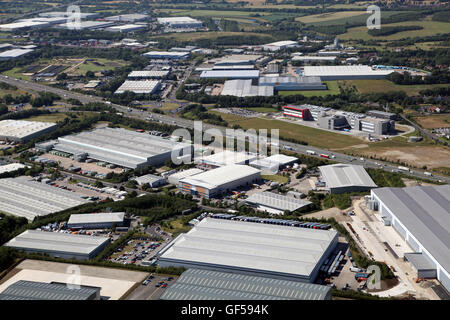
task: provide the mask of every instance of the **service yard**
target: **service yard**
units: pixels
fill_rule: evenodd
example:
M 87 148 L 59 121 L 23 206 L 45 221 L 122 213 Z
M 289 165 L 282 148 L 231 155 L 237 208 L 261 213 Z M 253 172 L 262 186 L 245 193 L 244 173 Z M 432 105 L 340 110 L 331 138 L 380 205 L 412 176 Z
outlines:
M 81 168 L 81 171 L 94 171 L 98 173 L 106 174 L 110 172 L 121 173 L 124 169 L 117 167 L 113 169 L 108 168 L 97 165 L 97 162 L 90 162 L 92 163 L 84 162 L 80 162 L 73 160 L 69 158 L 63 157 L 48 153 L 42 154 L 42 157 L 52 160 L 57 161 L 63 168 L 68 169 L 72 166 Z

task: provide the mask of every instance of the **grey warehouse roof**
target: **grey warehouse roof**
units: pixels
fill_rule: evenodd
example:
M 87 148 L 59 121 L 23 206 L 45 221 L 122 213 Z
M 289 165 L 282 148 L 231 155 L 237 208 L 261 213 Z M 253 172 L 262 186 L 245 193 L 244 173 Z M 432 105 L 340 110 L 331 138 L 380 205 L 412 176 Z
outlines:
M 309 84 L 316 83 L 321 84 L 321 78 L 317 76 L 304 76 L 300 77 L 290 76 L 278 76 L 274 77 L 260 77 L 259 80 L 259 85 L 286 84 L 292 83 L 297 84 Z
M 363 166 L 358 165 L 338 164 L 334 164 L 332 165 L 320 166 L 319 169 L 321 173 L 323 179 L 325 180 L 327 188 L 339 188 L 344 187 L 357 186 L 373 188 L 377 187 L 377 186 L 366 171 Z
M 284 211 L 286 210 L 290 211 L 294 211 L 310 204 L 312 202 L 304 200 L 270 192 L 258 192 L 251 195 L 245 200 L 246 202 L 276 209 Z
M 377 196 L 380 200 L 400 221 L 438 262 L 448 272 L 450 272 L 450 185 L 442 185 L 440 186 L 421 186 L 401 188 L 383 188 L 373 189 L 372 193 Z
M 165 264 L 176 263 L 189 263 L 198 265 L 215 266 L 228 269 L 243 270 L 297 277 L 309 277 L 324 254 L 337 236 L 336 230 L 320 230 L 273 225 L 236 221 L 209 218 L 205 218 L 187 233 L 180 236 L 173 243 L 159 258 L 160 262 L 164 260 Z
M 66 284 L 58 283 L 47 283 L 19 280 L 6 288 L 0 295 L 0 300 L 86 300 L 96 295 L 100 288 L 81 286 L 78 288 L 69 288 Z
M 22 175 L 21 177 L 0 179 L 0 209 L 4 212 L 32 220 L 37 216 L 41 216 L 60 211 L 89 202 L 75 193 L 61 189 L 42 183 L 34 181 Z
M 221 95 L 228 95 L 240 97 L 259 96 L 274 96 L 274 91 L 273 87 L 265 86 L 256 86 L 252 85 L 252 80 L 250 79 L 247 80 L 239 79 L 237 80 L 231 80 L 225 81 L 224 86 L 222 90 Z
M 78 224 L 101 223 L 119 223 L 124 222 L 125 212 L 114 212 L 110 213 L 103 213 L 81 214 L 72 214 L 68 221 L 68 225 L 74 224 Z
M 417 270 L 435 270 L 436 268 L 424 257 L 422 253 L 405 253 L 404 256 Z
M 188 269 L 178 278 L 174 284 L 168 287 L 161 297 L 162 300 L 322 300 L 326 299 L 331 289 L 330 287 L 315 284 L 261 277 L 239 274 L 197 269 Z
M 244 79 L 255 78 L 255 79 L 259 77 L 259 70 L 210 70 L 206 71 L 203 71 L 200 76 L 200 78 L 225 78 Z
M 18 249 L 55 252 L 76 254 L 89 255 L 100 246 L 109 241 L 109 238 L 105 237 L 95 236 L 79 235 L 64 233 L 40 231 L 36 230 L 27 230 L 9 241 L 4 245 L 6 246 Z

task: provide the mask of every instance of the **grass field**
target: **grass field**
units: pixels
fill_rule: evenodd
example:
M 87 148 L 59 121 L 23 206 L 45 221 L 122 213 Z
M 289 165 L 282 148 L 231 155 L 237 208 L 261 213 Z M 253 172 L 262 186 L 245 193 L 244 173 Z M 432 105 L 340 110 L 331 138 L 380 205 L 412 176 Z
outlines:
M 279 129 L 280 139 L 294 139 L 307 142 L 310 145 L 331 150 L 352 147 L 350 146 L 360 145 L 363 141 L 355 137 L 313 128 L 283 121 L 258 118 L 246 118 L 234 115 L 211 111 L 207 111 L 216 114 L 221 115 L 224 120 L 228 122 L 230 127 L 236 124 L 246 130 L 252 128 L 256 130 L 263 129 Z
M 243 108 L 251 111 L 253 111 L 263 113 L 267 113 L 278 112 L 278 109 L 274 108 L 258 107 L 254 107 L 256 108 Z
M 52 122 L 56 123 L 56 122 L 64 120 L 67 116 L 65 113 L 54 113 L 52 114 L 40 115 L 28 118 L 22 120 L 31 121 L 37 121 L 48 122 Z
M 21 68 L 17 67 L 14 68 L 9 70 L 8 70 L 2 73 L 4 75 L 14 78 L 18 79 L 25 80 L 29 81 L 30 80 L 30 76 L 23 75 L 21 71 Z
M 290 95 L 295 95 L 300 94 L 306 97 L 318 96 L 335 95 L 339 94 L 340 92 L 339 86 L 337 81 L 325 81 L 326 85 L 327 83 L 328 90 L 317 90 L 295 91 L 279 91 L 278 94 L 283 96 Z
M 446 87 L 450 85 L 448 84 L 424 85 L 397 85 L 393 83 L 388 80 L 381 79 L 379 80 L 344 80 L 339 82 L 344 86 L 355 86 L 357 90 L 361 93 L 380 93 L 392 91 L 404 91 L 406 94 L 411 96 L 418 95 L 421 90 L 430 89 L 438 87 Z
M 450 115 L 429 115 L 431 116 L 416 117 L 415 119 L 423 128 L 428 129 L 445 127 L 449 127 L 450 125 Z
M 88 71 L 97 72 L 103 70 L 112 70 L 119 67 L 123 66 L 127 64 L 125 61 L 119 60 L 111 60 L 100 58 L 96 58 L 94 59 L 89 59 L 84 62 L 80 65 L 74 71 L 74 73 L 79 75 L 83 75 Z
M 158 108 L 163 111 L 168 111 L 177 109 L 179 106 L 178 104 L 174 103 L 164 103 L 163 106 L 164 107 Z
M 430 36 L 435 35 L 441 33 L 441 34 L 450 33 L 450 23 L 441 22 L 433 21 L 406 21 L 396 23 L 381 25 L 384 26 L 420 26 L 424 28 L 422 30 L 406 31 L 397 33 L 387 36 L 383 36 L 375 37 L 368 34 L 368 30 L 366 26 L 352 28 L 348 29 L 346 33 L 338 36 L 339 39 L 346 40 L 354 39 L 357 40 L 397 40 L 410 37 L 419 37 Z
M 261 178 L 265 180 L 269 180 L 278 182 L 282 184 L 288 182 L 288 177 L 283 176 L 279 175 L 261 175 Z
M 341 19 L 347 19 L 347 18 L 361 15 L 365 15 L 368 14 L 364 11 L 342 11 L 338 12 L 331 12 L 320 14 L 311 15 L 297 18 L 294 20 L 304 23 L 308 24 L 312 24 L 320 22 L 336 20 Z

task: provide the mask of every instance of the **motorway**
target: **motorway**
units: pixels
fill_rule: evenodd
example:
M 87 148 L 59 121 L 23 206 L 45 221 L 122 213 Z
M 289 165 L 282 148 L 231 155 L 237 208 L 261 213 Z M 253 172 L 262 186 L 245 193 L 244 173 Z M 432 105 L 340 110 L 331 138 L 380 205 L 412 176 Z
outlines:
M 398 170 L 398 166 L 385 162 L 366 159 L 361 160 L 352 156 L 347 155 L 313 147 L 280 140 L 280 147 L 292 151 L 303 154 L 307 154 L 307 150 L 315 151 L 317 158 L 321 154 L 334 155 L 333 161 L 341 163 L 354 164 L 362 165 L 366 168 L 374 168 L 392 172 L 394 170 Z M 18 87 L 24 90 L 42 91 L 51 92 L 58 95 L 64 99 L 76 99 L 83 103 L 99 102 L 104 103 L 106 102 L 100 97 L 73 92 L 36 83 L 0 75 L 0 81 L 5 82 Z M 150 117 L 163 123 L 174 125 L 185 128 L 194 129 L 194 121 L 176 117 L 154 113 L 140 109 L 130 108 L 129 107 L 111 103 L 109 105 L 126 116 L 140 119 L 142 120 Z M 442 182 L 450 183 L 450 177 L 436 175 L 430 176 L 426 176 L 423 171 L 412 170 L 409 172 L 403 172 L 414 177 Z M 228 128 L 202 123 L 202 131 L 213 128 L 220 130 L 225 137 L 225 130 Z

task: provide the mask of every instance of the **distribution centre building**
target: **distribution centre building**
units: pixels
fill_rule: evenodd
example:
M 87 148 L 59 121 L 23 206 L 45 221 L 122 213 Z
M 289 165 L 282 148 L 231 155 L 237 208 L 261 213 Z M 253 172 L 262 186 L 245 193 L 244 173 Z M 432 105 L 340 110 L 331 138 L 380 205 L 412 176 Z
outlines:
M 369 66 L 365 65 L 338 65 L 336 66 L 308 66 L 302 67 L 302 76 L 315 76 L 319 77 L 324 81 L 341 80 L 364 79 L 384 79 L 388 75 L 395 71 L 391 70 L 377 70 L 373 69 Z
M 0 210 L 6 213 L 32 220 L 36 217 L 41 216 L 71 208 L 83 204 L 90 202 L 75 193 L 48 185 L 44 183 L 34 181 L 29 178 L 24 176 L 14 178 L 8 178 L 0 179 Z
M 252 167 L 245 165 L 227 165 L 185 178 L 179 180 L 179 188 L 181 192 L 208 198 L 213 198 L 232 191 L 237 188 L 245 186 L 249 186 L 260 181 L 261 179 L 261 171 Z
M 244 274 L 254 276 L 305 282 L 314 282 L 321 266 L 334 249 L 338 241 L 338 233 L 333 230 L 321 230 L 229 220 L 205 218 L 186 234 L 182 234 L 176 238 L 161 251 L 158 259 L 160 267 L 175 266 L 203 269 Z
M 19 250 L 22 250 L 26 252 L 43 253 L 47 254 L 53 257 L 57 257 L 67 259 L 88 260 L 93 258 L 97 255 L 108 245 L 109 241 L 108 237 L 80 235 L 68 233 L 50 232 L 34 230 L 27 230 L 22 233 L 3 245 L 9 247 Z
M 275 154 L 268 157 L 262 158 L 257 159 L 250 161 L 249 165 L 263 171 L 263 173 L 270 173 L 275 174 L 281 169 L 287 166 L 298 162 L 298 158 L 292 156 L 288 156 L 283 154 Z
M 0 53 L 0 60 L 8 60 L 20 57 L 24 55 L 34 51 L 33 49 L 12 49 Z
M 326 184 L 325 188 L 331 193 L 340 193 L 357 192 L 366 191 L 378 187 L 366 171 L 363 166 L 357 165 L 344 164 L 343 163 L 330 165 L 320 166 L 319 169 L 323 180 Z
M 286 41 L 281 41 L 270 43 L 263 45 L 263 50 L 270 51 L 278 51 L 283 49 L 296 47 L 298 46 L 298 42 L 297 41 L 285 40 Z
M 178 186 L 179 184 L 179 180 L 184 178 L 193 176 L 200 173 L 203 173 L 204 171 L 200 169 L 196 168 L 193 168 L 189 169 L 177 172 L 168 176 L 167 178 L 169 183 Z
M 69 287 L 67 283 L 60 283 L 52 282 L 50 283 L 20 280 L 8 286 L 5 290 L 0 293 L 0 300 L 59 300 L 63 301 L 72 300 L 100 300 L 100 287 L 84 286 L 84 285 Z
M 146 79 L 161 78 L 165 77 L 169 75 L 169 71 L 165 70 L 152 71 L 148 71 L 142 70 L 144 71 L 132 71 L 132 72 L 128 74 L 128 78 L 131 79 Z
M 177 60 L 186 59 L 190 56 L 190 52 L 180 52 L 160 51 L 152 51 L 141 54 L 144 56 L 153 59 L 168 59 Z
M 310 90 L 326 90 L 327 88 L 326 84 L 322 84 L 320 77 L 309 77 L 281 76 L 277 76 L 273 77 L 259 77 L 259 86 L 269 86 L 274 88 L 274 90 L 281 91 L 287 91 Z
M 105 31 L 116 32 L 123 32 L 121 33 L 132 32 L 142 30 L 146 28 L 148 26 L 144 25 L 140 24 L 141 25 L 135 24 L 128 24 L 124 25 L 112 26 L 105 29 Z
M 248 164 L 252 161 L 257 158 L 257 154 L 252 154 L 244 152 L 237 152 L 226 149 L 221 152 L 219 152 L 206 156 L 202 156 L 195 161 L 199 161 L 203 166 L 211 168 L 215 168 L 227 165 L 237 164 L 238 165 Z
M 190 17 L 165 17 L 161 18 L 157 18 L 157 23 L 162 24 L 171 28 L 202 28 L 203 24 L 200 20 L 194 19 Z
M 146 20 L 150 17 L 148 15 L 144 14 L 138 14 L 135 13 L 131 14 L 125 14 L 113 16 L 106 17 L 105 20 L 109 21 L 124 22 L 130 22 L 132 23 Z
M 78 214 L 72 214 L 69 219 L 67 223 L 67 227 L 71 229 L 109 229 L 114 227 L 112 226 L 123 226 L 125 217 L 125 212 L 112 212 L 108 213 L 100 213 Z
M 19 120 L 2 120 L 0 123 L 0 140 L 7 140 L 19 142 L 23 142 L 28 141 L 39 136 L 53 131 L 57 129 L 57 124 L 49 122 L 42 122 Z
M 261 96 L 274 96 L 274 88 L 271 86 L 263 86 L 259 85 L 259 86 L 252 85 L 252 79 L 237 79 L 235 80 L 231 80 L 225 81 L 221 94 L 222 96 L 227 95 L 240 97 Z
M 276 214 L 278 215 L 283 214 L 287 211 L 292 212 L 301 208 L 309 206 L 311 203 L 310 201 L 299 199 L 293 197 L 289 197 L 285 195 L 268 192 L 259 192 L 251 194 L 248 198 L 245 199 L 245 203 L 255 208 L 260 211 L 265 211 L 271 214 Z
M 137 94 L 152 94 L 158 91 L 161 87 L 161 81 L 157 80 L 142 80 L 138 81 L 130 80 L 126 80 L 115 92 L 115 94 L 121 94 L 127 91 L 133 92 Z
M 58 143 L 53 147 L 56 150 L 72 154 L 87 153 L 89 158 L 114 164 L 120 166 L 134 169 L 149 166 L 156 166 L 164 164 L 172 155 L 179 156 L 193 154 L 193 147 L 189 144 L 176 142 L 159 137 L 120 128 L 110 128 L 106 127 L 58 138 Z
M 200 78 L 205 79 L 258 79 L 259 77 L 259 70 L 207 70 L 209 71 L 204 71 L 200 74 Z
M 182 273 L 175 283 L 168 287 L 162 295 L 160 299 L 165 300 L 331 300 L 331 287 L 309 283 L 285 280 L 234 273 L 197 269 L 192 268 Z
M 409 260 L 420 275 L 428 277 L 436 277 L 449 293 L 450 291 L 450 185 L 439 185 L 437 186 L 419 186 L 400 188 L 385 187 L 371 190 L 371 196 L 385 224 L 391 225 L 413 250 L 412 254 L 405 254 L 404 258 Z

